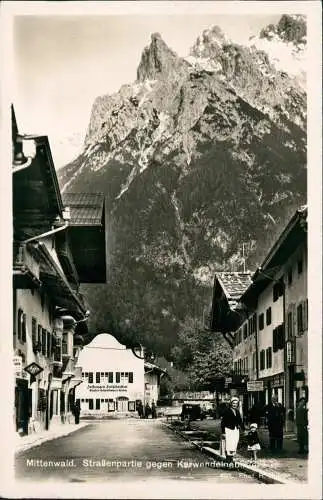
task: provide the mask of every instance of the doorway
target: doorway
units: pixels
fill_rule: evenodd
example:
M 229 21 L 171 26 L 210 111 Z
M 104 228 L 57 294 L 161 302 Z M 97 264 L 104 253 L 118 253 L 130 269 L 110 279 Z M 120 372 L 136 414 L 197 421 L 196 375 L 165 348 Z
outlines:
M 124 413 L 128 411 L 128 402 L 129 398 L 128 397 L 120 396 L 117 400 L 117 411 L 121 413 Z

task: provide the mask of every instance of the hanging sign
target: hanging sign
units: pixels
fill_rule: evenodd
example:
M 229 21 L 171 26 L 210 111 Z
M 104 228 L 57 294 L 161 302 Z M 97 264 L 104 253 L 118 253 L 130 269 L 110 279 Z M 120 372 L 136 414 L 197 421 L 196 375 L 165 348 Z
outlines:
M 22 372 L 22 356 L 14 356 L 13 359 L 14 371 L 17 376 L 19 375 L 20 376 Z
M 263 391 L 264 389 L 264 384 L 262 380 L 259 380 L 255 381 L 251 381 L 247 382 L 247 390 L 248 392 L 252 392 Z

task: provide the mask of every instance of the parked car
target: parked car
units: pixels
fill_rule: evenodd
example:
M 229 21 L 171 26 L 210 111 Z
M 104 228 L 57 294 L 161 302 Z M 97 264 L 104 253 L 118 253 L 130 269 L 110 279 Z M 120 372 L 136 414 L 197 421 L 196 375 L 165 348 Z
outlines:
M 199 404 L 189 404 L 185 403 L 182 405 L 181 420 L 183 420 L 188 419 L 192 421 L 192 420 L 196 420 L 200 419 L 201 420 L 205 419 L 206 415 L 205 411 L 203 410 Z

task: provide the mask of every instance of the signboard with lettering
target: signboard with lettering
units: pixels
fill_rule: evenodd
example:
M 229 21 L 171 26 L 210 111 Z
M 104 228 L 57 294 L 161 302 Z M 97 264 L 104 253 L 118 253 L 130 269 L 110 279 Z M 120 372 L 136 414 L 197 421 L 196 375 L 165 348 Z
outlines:
M 252 392 L 263 391 L 264 389 L 264 384 L 262 380 L 254 380 L 256 381 L 251 381 L 247 382 L 247 390 L 248 392 Z
M 22 369 L 22 357 L 20 356 L 14 356 L 13 359 L 14 371 L 16 375 L 21 375 Z
M 119 384 L 121 385 L 115 384 L 100 385 L 94 384 L 88 384 L 87 389 L 91 392 L 123 392 L 127 391 L 127 385 L 125 385 Z

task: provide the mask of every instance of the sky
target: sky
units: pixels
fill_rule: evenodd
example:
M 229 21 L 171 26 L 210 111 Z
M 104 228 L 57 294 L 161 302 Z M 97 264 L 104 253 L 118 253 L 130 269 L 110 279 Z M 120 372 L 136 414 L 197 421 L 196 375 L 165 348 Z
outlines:
M 189 49 L 203 30 L 218 24 L 227 37 L 241 43 L 252 35 L 258 35 L 262 27 L 279 20 L 280 15 L 224 15 L 220 14 L 190 15 L 149 15 L 57 16 L 38 16 L 30 15 L 16 16 L 13 24 L 14 73 L 13 98 L 20 133 L 48 135 L 55 164 L 59 168 L 75 158 L 79 152 L 89 123 L 92 105 L 97 96 L 117 92 L 122 84 L 131 83 L 136 79 L 136 71 L 144 47 L 149 45 L 151 32 L 159 32 L 167 44 L 181 56 L 188 56 Z

